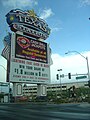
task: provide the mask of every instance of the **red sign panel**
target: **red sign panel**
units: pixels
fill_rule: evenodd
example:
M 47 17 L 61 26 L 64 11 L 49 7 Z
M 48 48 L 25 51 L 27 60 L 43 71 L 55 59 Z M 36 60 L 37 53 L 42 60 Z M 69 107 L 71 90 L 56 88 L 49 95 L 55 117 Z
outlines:
M 16 34 L 16 43 L 15 48 L 16 46 L 15 51 L 15 57 L 18 58 L 29 60 L 40 62 L 47 63 L 48 62 L 47 57 L 47 43 L 31 39 L 31 38 L 24 36 Z

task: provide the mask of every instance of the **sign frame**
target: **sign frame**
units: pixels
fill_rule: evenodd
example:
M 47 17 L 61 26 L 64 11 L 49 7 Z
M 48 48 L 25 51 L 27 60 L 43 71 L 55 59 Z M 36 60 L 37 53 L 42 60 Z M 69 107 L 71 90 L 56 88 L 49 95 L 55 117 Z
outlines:
M 49 50 L 49 46 L 47 43 L 47 53 L 48 63 L 44 63 L 31 60 L 29 60 L 18 58 L 15 57 L 15 46 L 16 42 L 15 44 L 16 34 L 18 33 L 15 34 L 16 33 L 12 34 L 11 45 L 11 52 L 10 67 L 10 82 L 24 83 L 39 84 L 46 84 L 50 83 L 50 54 L 49 56 L 50 52 L 48 52 Z M 18 34 L 22 35 L 24 34 L 20 34 L 20 33 Z

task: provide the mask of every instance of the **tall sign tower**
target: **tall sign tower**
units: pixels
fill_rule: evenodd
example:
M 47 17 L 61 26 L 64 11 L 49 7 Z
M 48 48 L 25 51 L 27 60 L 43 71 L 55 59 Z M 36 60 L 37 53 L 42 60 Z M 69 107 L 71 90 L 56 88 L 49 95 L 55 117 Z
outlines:
M 50 83 L 50 76 L 51 54 L 51 50 L 49 46 L 45 41 L 49 36 L 50 34 L 50 29 L 45 21 L 37 16 L 34 10 L 23 11 L 19 9 L 13 9 L 15 10 L 11 10 L 6 16 L 6 19 L 9 26 L 12 32 L 12 34 L 8 35 L 10 37 L 9 41 L 10 43 L 9 47 L 10 49 L 8 57 L 8 64 L 8 68 L 10 68 L 9 76 L 9 81 L 13 83 L 14 87 L 14 92 L 15 96 L 17 95 L 16 90 L 17 92 L 16 84 L 19 83 L 19 84 L 24 83 L 37 84 L 38 88 L 38 95 L 41 96 L 43 95 L 43 89 L 42 85 L 44 85 Z M 45 91 L 44 89 L 44 94 L 46 95 Z

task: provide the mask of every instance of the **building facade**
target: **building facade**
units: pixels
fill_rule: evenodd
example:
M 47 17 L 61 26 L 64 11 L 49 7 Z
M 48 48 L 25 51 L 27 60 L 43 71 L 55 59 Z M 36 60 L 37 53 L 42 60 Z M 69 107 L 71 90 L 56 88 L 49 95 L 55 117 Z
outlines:
M 47 88 L 47 95 L 49 92 L 56 93 L 57 93 L 61 91 L 65 91 L 70 89 L 71 88 L 73 87 L 71 86 L 75 86 L 75 88 L 86 87 L 88 87 L 88 81 L 83 81 L 79 82 L 74 82 L 70 83 L 56 84 L 51 84 L 45 85 Z M 36 97 L 37 95 L 37 85 L 32 86 L 28 85 L 30 86 L 26 85 L 24 86 L 23 87 L 23 95 L 30 97 L 32 100 L 32 97 Z

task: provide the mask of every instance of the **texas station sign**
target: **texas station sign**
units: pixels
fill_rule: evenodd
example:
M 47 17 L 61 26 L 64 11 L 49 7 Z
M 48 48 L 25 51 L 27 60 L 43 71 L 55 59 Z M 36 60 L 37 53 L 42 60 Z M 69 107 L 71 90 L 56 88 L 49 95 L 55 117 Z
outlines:
M 12 31 L 17 32 L 15 31 L 20 31 L 29 36 L 31 36 L 35 38 L 41 38 L 45 40 L 46 39 L 47 39 L 50 33 L 50 29 L 44 20 L 40 18 L 35 14 L 34 10 L 23 11 L 18 9 L 14 10 L 11 10 L 6 16 L 7 23 L 8 23 Z
M 11 42 L 11 46 L 10 65 L 10 81 L 13 82 L 31 83 L 35 83 L 36 84 L 41 83 L 46 84 L 50 82 L 50 63 L 51 55 L 49 45 L 43 40 L 46 40 L 49 36 L 50 32 L 50 28 L 48 26 L 45 21 L 40 18 L 35 14 L 34 10 L 23 11 L 18 9 L 14 9 L 16 10 L 11 10 L 6 16 L 7 23 L 9 24 L 10 28 L 14 33 L 12 33 Z

